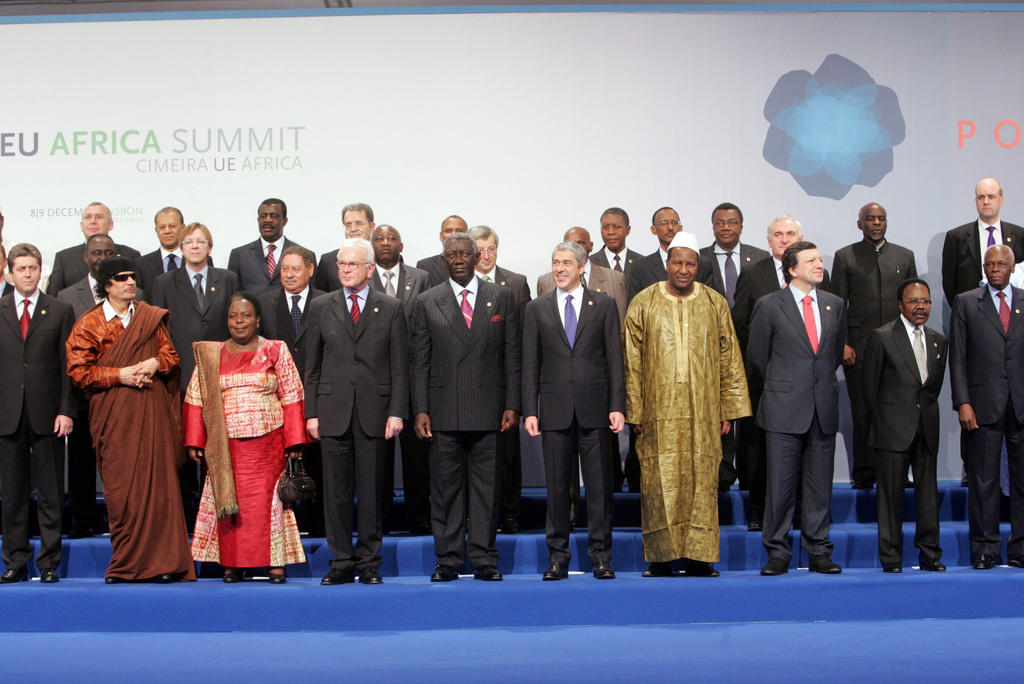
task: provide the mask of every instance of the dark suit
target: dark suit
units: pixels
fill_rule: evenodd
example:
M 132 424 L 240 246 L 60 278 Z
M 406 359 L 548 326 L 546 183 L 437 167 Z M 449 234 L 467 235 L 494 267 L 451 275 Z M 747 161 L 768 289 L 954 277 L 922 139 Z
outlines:
M 605 294 L 614 300 L 620 321 L 624 323 L 626 308 L 626 282 L 623 273 L 592 263 L 589 278 L 587 282 L 587 288 Z M 538 277 L 537 286 L 537 297 L 552 291 L 557 287 L 552 274 L 548 272 Z
M 430 418 L 433 435 L 430 452 L 432 526 L 438 563 L 455 568 L 461 567 L 466 545 L 470 562 L 476 568 L 496 565 L 495 526 L 497 519 L 497 436 L 504 410 L 520 411 L 521 333 L 516 305 L 511 289 L 477 279 L 472 324 L 468 329 L 452 288 L 447 281 L 419 295 L 413 310 L 412 385 L 413 416 L 425 412 Z M 469 528 L 466 540 L 467 497 Z
M 498 451 L 500 480 L 499 511 L 502 520 L 509 518 L 518 519 L 522 488 L 521 430 L 517 426 L 498 435 Z M 508 270 L 496 265 L 489 276 L 496 282 L 512 291 L 517 308 L 518 320 L 521 326 L 524 319 L 526 306 L 531 300 L 531 293 L 525 276 Z
M 770 558 L 779 558 L 787 562 L 792 556 L 788 535 L 794 511 L 796 480 L 802 478 L 801 542 L 812 556 L 831 555 L 832 543 L 828 538 L 835 440 L 839 422 L 838 382 L 835 373 L 842 361 L 846 327 L 846 310 L 842 300 L 820 288 L 816 290 L 820 321 L 818 352 L 812 351 L 802 315 L 791 290 L 792 285 L 764 296 L 756 303 L 750 326 L 747 360 L 763 381 L 762 397 L 757 412 L 757 423 L 766 433 L 767 482 L 763 534 L 763 541 Z
M 1024 290 L 1012 287 L 1012 302 L 1008 302 L 1010 313 L 1009 334 L 1005 333 L 987 285 L 958 295 L 954 301 L 950 337 L 950 373 L 953 408 L 970 403 L 980 427 L 967 433 L 968 508 L 971 552 L 976 559 L 980 554 L 999 559 L 1001 547 L 999 528 L 999 476 L 1002 442 L 1005 437 L 1010 478 L 1010 505 L 1011 533 L 1007 548 L 1008 559 L 1024 559 L 1024 381 Z
M 28 328 L 27 336 L 23 339 L 15 300 L 20 297 L 15 293 L 0 299 L 0 394 L 4 409 L 0 414 L 0 497 L 2 501 L 2 558 L 8 569 L 22 570 L 33 555 L 29 539 L 29 506 L 33 488 L 37 493 L 37 513 L 40 530 L 40 550 L 35 562 L 39 569 L 55 569 L 61 561 L 61 512 L 62 508 L 63 446 L 53 431 L 56 415 L 63 415 L 73 419 L 76 414 L 70 379 L 66 372 L 65 343 L 75 321 L 71 306 L 43 293 L 39 295 Z
M 191 352 L 192 342 L 203 340 L 212 341 L 223 341 L 228 339 L 227 316 L 231 295 L 240 289 L 237 276 L 229 270 L 208 267 L 208 277 L 203 283 L 205 291 L 204 304 L 201 310 L 194 289 L 194 274 L 189 268 L 181 268 L 155 278 L 149 302 L 170 312 L 169 329 L 172 342 L 181 359 L 181 387 L 183 395 L 191 378 L 195 365 L 194 356 Z
M 89 405 L 82 390 L 73 387 L 77 408 L 73 428 L 67 439 L 67 491 L 72 522 L 71 536 L 89 536 L 98 528 L 96 498 L 97 489 L 96 462 L 89 425 Z M 61 290 L 57 295 L 58 299 L 71 305 L 76 320 L 97 304 L 87 276 L 72 285 Z
M 0 273 L 0 281 L 2 281 L 2 286 L 0 286 L 0 297 L 5 296 L 15 291 L 15 287 L 4 279 Z
M 279 248 L 274 252 L 275 268 L 272 277 L 267 270 L 267 262 L 262 240 L 258 239 L 251 243 L 231 249 L 227 269 L 238 276 L 239 289 L 245 290 L 255 295 L 259 295 L 275 286 L 280 286 L 280 262 L 282 255 L 287 248 L 296 244 L 285 237 Z
M 272 288 L 259 297 L 262 312 L 261 323 L 262 334 L 265 338 L 284 341 L 288 347 L 300 375 L 304 376 L 306 342 L 308 338 L 309 322 L 309 313 L 312 301 L 325 293 L 312 287 L 310 282 L 301 316 L 301 323 L 297 334 L 292 324 L 291 315 L 291 296 L 280 286 Z M 297 521 L 301 529 L 316 537 L 324 537 L 323 507 L 319 501 L 301 502 L 295 510 Z M 304 447 L 302 460 L 306 471 L 316 482 L 323 482 L 322 457 L 319 442 L 311 442 Z
M 667 272 L 660 248 L 654 252 L 633 263 L 627 278 L 627 306 L 636 294 L 653 284 L 667 280 Z M 718 269 L 712 260 L 701 254 L 698 258 L 698 264 L 697 281 L 711 287 L 714 273 Z
M 760 523 L 763 517 L 766 484 L 765 437 L 756 420 L 763 382 L 749 363 L 745 364 L 754 420 L 744 420 L 737 436 L 737 470 L 741 489 L 748 489 L 750 493 L 751 519 Z M 738 277 L 734 304 L 731 312 L 739 343 L 746 360 L 749 337 L 749 327 L 755 303 L 763 296 L 780 290 L 775 260 L 770 257 L 754 263 L 751 267 L 742 269 Z M 829 290 L 831 284 L 827 269 L 821 289 Z
M 724 273 L 716 255 L 716 242 L 708 246 L 700 249 L 700 255 L 711 263 L 713 267 L 710 279 L 707 284 L 728 300 L 728 296 L 726 292 Z M 739 248 L 739 255 L 733 255 L 738 260 L 737 267 L 737 274 L 740 274 L 762 260 L 770 257 L 770 252 L 741 242 Z M 735 302 L 735 291 L 730 305 Z
M 86 242 L 63 249 L 55 254 L 53 268 L 46 287 L 46 293 L 55 297 L 61 290 L 75 283 L 88 275 L 88 266 L 84 260 L 86 247 Z M 141 255 L 138 251 L 125 245 L 115 244 L 116 254 L 135 260 Z
M 162 255 L 161 249 L 157 249 L 140 257 L 135 260 L 135 267 L 137 275 L 137 284 L 145 292 L 151 292 L 153 280 L 158 276 L 166 272 L 166 263 Z M 182 268 L 184 265 L 181 255 L 176 255 L 177 268 Z M 214 264 L 212 257 L 208 257 L 207 262 L 211 268 Z M 142 297 L 137 297 L 137 299 L 142 299 Z
M 982 260 L 978 222 L 975 220 L 948 231 L 945 236 L 942 253 L 942 286 L 948 304 L 952 305 L 956 295 L 978 288 L 983 277 Z M 1024 227 L 1001 220 L 1000 226 L 1003 242 L 1013 250 L 1015 262 L 1020 262 L 1024 257 Z
M 429 529 L 430 523 L 429 492 L 429 469 L 427 444 L 416 436 L 412 421 L 406 421 L 400 436 L 406 520 L 409 530 L 422 531 Z M 401 301 L 406 315 L 407 331 L 411 330 L 411 315 L 416 298 L 429 287 L 429 275 L 424 271 L 400 263 L 397 281 L 394 285 L 396 297 Z M 395 469 L 395 439 L 387 440 L 386 470 L 382 485 L 383 518 L 385 530 L 390 527 L 394 493 Z M 371 275 L 369 282 L 370 288 L 383 293 L 385 289 L 378 267 Z
M 629 272 L 633 264 L 642 259 L 644 255 L 627 248 L 623 252 L 618 255 L 623 258 L 620 264 L 624 276 L 628 279 Z M 592 264 L 615 270 L 613 264 L 609 262 L 602 245 L 602 248 L 590 255 L 589 258 Z
M 875 451 L 867 443 L 868 425 L 868 410 L 863 395 L 860 357 L 871 331 L 898 316 L 897 293 L 901 284 L 909 278 L 917 278 L 915 258 L 911 250 L 886 241 L 879 250 L 865 239 L 842 248 L 836 253 L 833 263 L 831 291 L 847 302 L 847 344 L 853 348 L 857 356 L 857 361 L 844 369 L 853 420 L 852 479 L 855 483 L 869 484 L 875 481 Z
M 449 272 L 441 254 L 431 256 L 422 259 L 416 264 L 416 268 L 428 272 L 430 288 L 449 280 Z
M 318 419 L 324 463 L 324 515 L 328 544 L 335 558 L 331 562 L 332 568 L 362 571 L 379 568 L 382 531 L 380 494 L 386 453 L 384 436 L 388 417 L 409 418 L 408 341 L 404 311 L 399 300 L 369 289 L 357 323 L 353 323 L 344 288 L 318 298 L 311 304 L 305 376 L 306 416 Z M 352 546 L 353 493 L 359 497 L 358 546 Z
M 940 428 L 938 401 L 946 365 L 947 341 L 945 336 L 925 326 L 923 332 L 923 343 L 927 361 L 927 379 L 922 383 L 912 345 L 902 315 L 871 332 L 857 363 L 861 366 L 862 385 L 870 430 L 866 442 L 877 451 L 879 557 L 882 563 L 902 563 L 904 497 L 904 481 L 908 465 L 912 468 L 915 488 L 916 523 L 915 543 L 922 561 L 938 561 L 943 553 L 939 545 L 939 520 L 936 470 Z
M 571 555 L 569 549 L 570 515 L 569 507 L 570 482 L 576 475 L 576 460 L 579 455 L 587 497 L 589 543 L 588 554 L 593 565 L 611 558 L 612 468 L 606 456 L 612 435 L 608 429 L 610 411 L 625 412 L 625 394 L 622 347 L 618 315 L 612 298 L 594 291 L 577 289 L 578 326 L 571 346 L 559 313 L 556 291 L 552 291 L 538 298 L 527 307 L 524 325 L 522 389 L 524 416 L 538 416 L 541 431 L 548 494 L 547 501 L 546 534 L 550 560 L 567 567 Z

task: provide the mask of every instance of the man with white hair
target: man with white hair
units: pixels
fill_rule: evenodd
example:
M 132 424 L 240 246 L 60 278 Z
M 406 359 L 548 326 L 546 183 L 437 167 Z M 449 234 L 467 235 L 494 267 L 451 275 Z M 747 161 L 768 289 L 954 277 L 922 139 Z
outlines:
M 721 435 L 728 433 L 734 420 L 751 414 L 741 354 L 725 297 L 697 281 L 699 246 L 695 235 L 677 231 L 668 247 L 666 265 L 667 279 L 643 289 L 629 302 L 624 334 L 626 386 L 626 420 L 638 434 L 637 446 L 643 483 L 641 494 L 644 556 L 650 564 L 643 576 L 664 577 L 673 575 L 672 561 L 687 558 L 686 575 L 710 577 L 719 575 L 712 564 L 719 559 L 718 474 L 721 457 Z

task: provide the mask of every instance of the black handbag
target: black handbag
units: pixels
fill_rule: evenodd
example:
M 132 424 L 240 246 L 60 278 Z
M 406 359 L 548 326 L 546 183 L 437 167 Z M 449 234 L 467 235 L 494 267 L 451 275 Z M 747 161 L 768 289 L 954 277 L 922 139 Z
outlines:
M 316 487 L 313 478 L 305 472 L 302 461 L 298 459 L 287 458 L 287 466 L 278 483 L 278 495 L 283 504 L 293 504 L 297 502 L 312 500 L 316 493 Z

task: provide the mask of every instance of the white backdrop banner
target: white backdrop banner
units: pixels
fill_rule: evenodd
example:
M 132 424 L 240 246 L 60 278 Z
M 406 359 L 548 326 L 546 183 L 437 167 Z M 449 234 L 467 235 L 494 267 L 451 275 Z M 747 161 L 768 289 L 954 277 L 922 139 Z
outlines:
M 532 286 L 567 227 L 585 225 L 599 245 L 599 216 L 606 206 L 623 206 L 632 216 L 631 248 L 647 254 L 655 249 L 650 214 L 662 205 L 672 205 L 703 244 L 711 243 L 710 211 L 718 202 L 733 201 L 745 211 L 744 241 L 765 247 L 765 226 L 775 214 L 793 213 L 827 256 L 861 237 L 855 223 L 860 206 L 876 200 L 888 210 L 890 240 L 915 249 L 920 272 L 941 302 L 940 253 L 944 231 L 976 217 L 972 187 L 981 176 L 996 176 L 1006 187 L 1005 219 L 1024 223 L 1024 99 L 1011 65 L 1024 63 L 1024 14 L 1017 12 L 783 12 L 619 11 L 364 15 L 325 11 L 321 16 L 154 16 L 132 21 L 63 20 L 0 24 L 3 105 L 0 117 L 0 202 L 6 218 L 5 242 L 33 241 L 47 257 L 80 239 L 77 216 L 88 201 L 103 201 L 114 210 L 114 238 L 146 252 L 156 248 L 151 216 L 164 205 L 179 206 L 188 220 L 205 222 L 215 235 L 214 260 L 224 266 L 230 248 L 257 238 L 256 213 L 260 199 L 277 195 L 289 204 L 287 235 L 319 253 L 336 248 L 342 236 L 340 209 L 348 202 L 368 202 L 382 221 L 400 229 L 409 262 L 437 252 L 440 219 L 454 212 L 501 235 L 500 264 L 527 274 Z M 940 480 L 960 477 L 957 425 L 946 388 Z M 844 444 L 837 455 L 836 478 L 848 478 Z M 942 329 L 948 313 L 938 305 L 931 323 Z M 849 416 L 842 427 L 849 444 Z

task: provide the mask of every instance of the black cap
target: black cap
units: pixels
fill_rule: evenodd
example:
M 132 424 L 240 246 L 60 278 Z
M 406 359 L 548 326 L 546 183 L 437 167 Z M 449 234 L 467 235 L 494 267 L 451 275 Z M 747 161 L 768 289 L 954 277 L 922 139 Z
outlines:
M 98 271 L 98 283 L 105 283 L 113 276 L 119 273 L 128 271 L 135 272 L 135 267 L 132 260 L 124 256 L 116 255 L 105 258 L 100 264 Z

